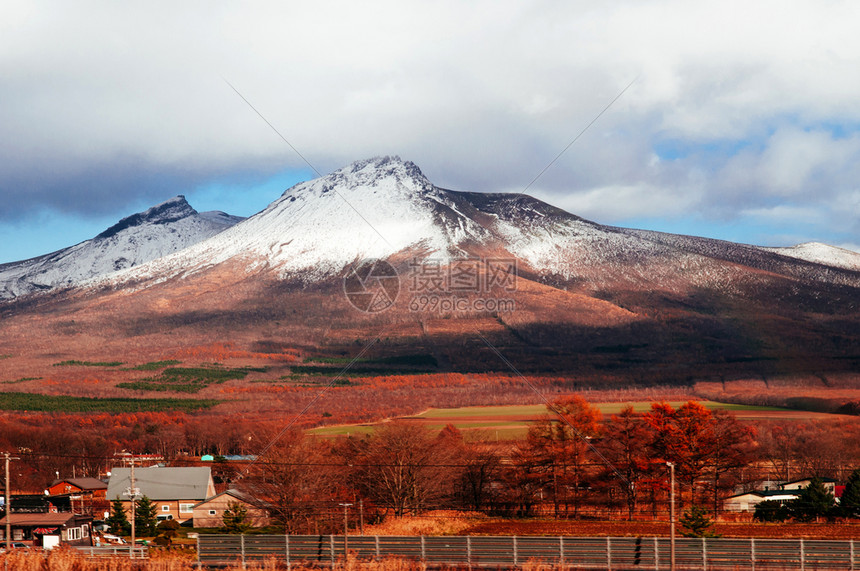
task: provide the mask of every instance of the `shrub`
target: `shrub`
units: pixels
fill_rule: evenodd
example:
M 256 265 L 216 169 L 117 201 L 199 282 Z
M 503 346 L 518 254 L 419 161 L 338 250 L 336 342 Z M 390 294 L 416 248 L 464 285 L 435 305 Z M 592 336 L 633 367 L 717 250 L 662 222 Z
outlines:
M 707 509 L 694 505 L 678 519 L 682 528 L 681 533 L 686 537 L 691 537 L 698 538 L 705 537 L 709 538 L 720 537 L 713 530 L 714 522 L 707 515 Z
M 753 520 L 764 522 L 784 522 L 789 516 L 789 512 L 786 506 L 775 500 L 767 500 L 756 504 Z

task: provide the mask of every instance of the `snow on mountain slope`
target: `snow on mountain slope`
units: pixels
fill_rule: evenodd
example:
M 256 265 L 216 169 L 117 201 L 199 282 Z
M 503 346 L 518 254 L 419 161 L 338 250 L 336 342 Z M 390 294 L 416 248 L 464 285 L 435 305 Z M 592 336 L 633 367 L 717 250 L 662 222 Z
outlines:
M 445 262 L 454 259 L 473 257 L 477 251 L 519 257 L 534 268 L 557 273 L 559 265 L 569 263 L 559 258 L 559 252 L 570 253 L 561 241 L 576 242 L 585 258 L 589 239 L 631 240 L 528 196 L 458 192 L 434 187 L 414 164 L 396 157 L 378 157 L 354 163 L 327 176 L 294 186 L 264 210 L 221 234 L 185 250 L 117 276 L 117 280 L 162 279 L 195 272 L 232 259 L 244 259 L 247 267 L 275 269 L 280 277 L 296 277 L 308 282 L 339 274 L 348 265 L 367 258 L 386 258 L 405 251 Z M 592 260 L 596 266 L 605 258 L 599 255 Z M 620 244 L 610 250 L 622 250 Z
M 860 271 L 860 253 L 816 242 L 808 242 L 789 247 L 762 247 L 763 250 L 815 263 L 858 271 Z
M 418 249 L 447 258 L 458 255 L 458 244 L 469 239 L 483 240 L 489 237 L 480 225 L 456 210 L 456 205 L 446 199 L 445 192 L 433 186 L 414 164 L 392 157 L 382 157 L 355 163 L 324 177 L 296 185 L 261 212 L 220 234 L 185 250 L 151 263 L 117 278 L 141 279 L 165 277 L 194 271 L 235 258 L 244 259 L 253 267 L 269 267 L 277 270 L 281 276 L 301 274 L 308 281 L 336 274 L 349 264 L 367 258 L 384 258 L 406 249 Z
M 521 268 L 541 279 L 584 282 L 590 290 L 619 286 L 631 289 L 655 286 L 678 291 L 695 287 L 716 287 L 730 293 L 764 278 L 763 272 L 803 279 L 858 285 L 857 277 L 836 268 L 827 268 L 789 259 L 755 247 L 709 239 L 611 227 L 593 223 L 525 195 L 460 192 L 434 187 L 414 164 L 395 157 L 380 157 L 351 164 L 329 175 L 293 186 L 262 212 L 209 239 L 145 265 L 110 277 L 110 282 L 164 280 L 175 276 L 188 275 L 227 261 L 240 261 L 248 269 L 273 270 L 279 278 L 291 277 L 308 283 L 340 274 L 348 265 L 367 258 L 386 258 L 405 253 L 442 260 L 488 255 L 517 257 Z
M 0 265 L 0 300 L 59 287 L 71 286 L 93 277 L 100 276 L 142 264 L 151 260 L 182 249 L 219 233 L 242 219 L 219 212 L 198 213 L 188 204 L 183 196 L 178 196 L 143 212 L 126 217 L 94 238 L 53 253 L 23 261 Z

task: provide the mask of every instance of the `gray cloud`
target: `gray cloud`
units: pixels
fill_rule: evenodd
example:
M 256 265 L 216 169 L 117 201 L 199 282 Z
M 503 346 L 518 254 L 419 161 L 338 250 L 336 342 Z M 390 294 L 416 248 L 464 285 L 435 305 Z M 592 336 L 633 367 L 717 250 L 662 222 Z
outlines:
M 860 10 L 848 2 L 628 2 L 617 3 L 553 2 L 418 2 L 192 3 L 151 2 L 144 4 L 36 2 L 9 3 L 0 22 L 0 220 L 45 207 L 74 212 L 117 209 L 145 197 L 160 198 L 237 171 L 269 172 L 303 164 L 221 79 L 229 79 L 321 172 L 375 154 L 399 154 L 418 163 L 435 183 L 451 188 L 490 191 L 519 191 L 635 76 L 639 81 L 530 191 L 600 222 L 616 222 L 638 217 L 691 215 L 741 221 L 761 217 L 790 224 L 795 212 L 807 211 L 823 230 L 840 232 L 842 243 L 860 243 L 856 217 L 845 215 L 845 202 L 856 204 L 860 78 L 856 75 L 860 41 L 853 27 Z

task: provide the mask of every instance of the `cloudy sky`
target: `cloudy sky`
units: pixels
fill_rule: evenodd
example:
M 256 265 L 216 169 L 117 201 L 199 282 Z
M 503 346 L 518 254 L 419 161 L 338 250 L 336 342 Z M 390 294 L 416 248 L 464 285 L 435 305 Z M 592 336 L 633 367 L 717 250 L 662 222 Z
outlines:
M 450 189 L 519 192 L 632 82 L 630 87 L 527 192 L 597 222 L 708 236 L 764 245 L 785 245 L 814 240 L 860 250 L 860 4 L 851 1 L 578 1 L 290 2 L 0 2 L 0 263 L 46 253 L 93 236 L 121 217 L 183 193 L 197 210 L 219 209 L 246 216 L 258 211 L 293 184 L 316 175 L 230 87 L 230 83 L 323 174 L 370 155 L 397 154 L 418 164 L 433 183 Z

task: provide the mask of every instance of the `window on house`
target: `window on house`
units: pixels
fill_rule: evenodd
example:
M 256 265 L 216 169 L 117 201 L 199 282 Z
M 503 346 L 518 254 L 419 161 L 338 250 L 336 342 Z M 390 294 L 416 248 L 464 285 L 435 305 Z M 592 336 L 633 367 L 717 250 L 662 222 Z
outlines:
M 82 529 L 82 534 L 84 538 L 88 538 L 89 536 L 89 526 L 87 525 L 83 525 L 81 529 Z
M 163 512 L 167 512 L 170 511 L 170 506 L 166 505 L 162 505 L 161 508 L 161 509 Z
M 68 540 L 72 541 L 73 540 L 80 540 L 82 535 L 80 527 L 75 527 L 67 529 L 67 536 Z
M 179 506 L 179 512 L 182 513 L 193 513 L 193 508 L 194 504 L 192 503 L 180 503 Z
M 217 515 L 217 511 L 215 510 L 209 510 L 208 514 L 212 516 Z

